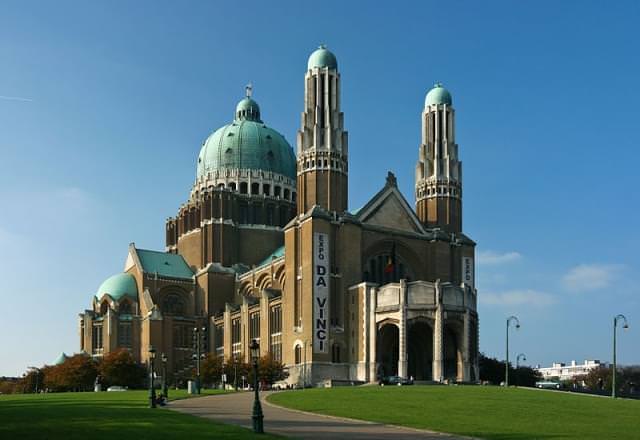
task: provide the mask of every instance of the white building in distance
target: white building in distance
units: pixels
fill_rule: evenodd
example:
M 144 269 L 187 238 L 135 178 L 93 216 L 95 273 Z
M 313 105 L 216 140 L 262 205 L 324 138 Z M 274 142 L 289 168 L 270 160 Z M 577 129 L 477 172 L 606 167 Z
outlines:
M 572 360 L 570 365 L 563 363 L 553 363 L 551 367 L 540 367 L 540 365 L 536 366 L 535 370 L 541 373 L 544 379 L 558 379 L 562 381 L 572 379 L 575 377 L 587 375 L 592 370 L 602 367 L 606 367 L 607 363 L 602 363 L 598 360 L 585 360 L 583 364 L 577 364 L 575 360 Z

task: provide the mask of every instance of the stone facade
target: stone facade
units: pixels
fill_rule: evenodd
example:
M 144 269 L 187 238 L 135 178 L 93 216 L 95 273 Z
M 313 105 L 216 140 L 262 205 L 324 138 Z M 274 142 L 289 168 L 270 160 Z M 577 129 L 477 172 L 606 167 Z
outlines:
M 305 96 L 293 175 L 283 167 L 261 168 L 262 159 L 289 155 L 284 140 L 274 147 L 269 139 L 279 135 L 261 122 L 259 108 L 249 95 L 238 105 L 235 122 L 211 135 L 198 160 L 198 176 L 187 201 L 166 224 L 166 252 L 149 251 L 130 246 L 123 273 L 106 280 L 94 297 L 91 309 L 80 315 L 81 349 L 98 357 L 118 348 L 128 348 L 139 361 L 146 361 L 150 344 L 168 357 L 168 372 L 175 378 L 187 376 L 193 363 L 193 328 L 206 329 L 203 351 L 226 358 L 248 358 L 250 341 L 259 340 L 262 354 L 274 357 L 288 367 L 290 384 L 319 385 L 328 381 L 375 382 L 382 376 L 397 375 L 423 381 L 478 381 L 478 321 L 474 271 L 475 243 L 462 233 L 462 178 L 450 95 L 439 84 L 428 94 L 422 118 L 422 137 L 416 169 L 416 211 L 401 194 L 392 173 L 381 179 L 381 188 L 364 207 L 354 212 L 348 211 L 348 138 L 340 105 L 340 77 L 335 56 L 323 47 L 312 54 L 304 80 Z M 252 138 L 242 130 L 243 124 L 265 132 Z M 247 138 L 224 144 L 232 136 Z M 238 149 L 242 149 L 244 164 L 240 166 Z M 236 154 L 236 159 L 225 161 L 225 154 Z

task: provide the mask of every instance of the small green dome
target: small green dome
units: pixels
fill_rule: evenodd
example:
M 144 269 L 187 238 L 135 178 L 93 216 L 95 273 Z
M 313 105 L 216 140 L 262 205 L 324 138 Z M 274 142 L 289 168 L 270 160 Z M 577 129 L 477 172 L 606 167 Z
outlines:
M 261 121 L 259 106 L 253 99 L 246 97 L 239 102 L 236 108 L 236 116 L 233 122 L 222 127 L 211 134 L 205 141 L 199 154 L 197 166 L 197 178 L 200 178 L 215 170 L 225 170 L 249 169 L 267 171 L 282 175 L 294 180 L 296 179 L 296 159 L 292 148 L 282 135 L 273 129 L 268 127 Z
M 331 69 L 337 69 L 337 60 L 334 54 L 328 50 L 326 48 L 323 44 L 318 49 L 313 52 L 309 58 L 308 63 L 308 70 L 315 68 L 322 68 L 327 67 Z
M 128 296 L 136 300 L 137 300 L 137 286 L 135 278 L 131 275 L 127 273 L 121 273 L 112 276 L 105 280 L 100 286 L 95 296 L 99 301 L 105 294 L 109 294 L 114 300 L 119 300 L 124 296 Z
M 53 365 L 55 366 L 63 364 L 68 358 L 68 356 L 63 351 L 54 362 Z
M 246 97 L 237 104 L 236 109 L 236 120 L 246 119 L 261 122 L 260 117 L 260 109 L 256 101 L 248 97 Z
M 436 83 L 432 89 L 427 93 L 425 100 L 425 106 L 446 104 L 447 105 L 452 105 L 452 100 L 451 95 L 447 89 L 443 87 L 441 83 Z

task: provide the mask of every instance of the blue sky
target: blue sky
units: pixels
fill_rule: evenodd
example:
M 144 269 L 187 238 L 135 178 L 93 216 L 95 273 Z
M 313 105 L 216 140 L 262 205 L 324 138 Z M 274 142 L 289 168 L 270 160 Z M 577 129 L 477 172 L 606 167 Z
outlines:
M 523 326 L 512 338 L 512 356 L 523 351 L 531 364 L 588 359 L 611 360 L 612 316 L 624 312 L 632 327 L 619 338 L 619 361 L 640 364 L 640 290 L 637 269 L 640 207 L 638 191 L 640 71 L 638 51 L 640 7 L 636 2 L 430 2 L 237 2 L 66 2 L 4 1 L 0 15 L 0 374 L 18 375 L 28 366 L 52 362 L 60 352 L 78 351 L 77 314 L 88 306 L 101 280 L 123 269 L 128 243 L 151 249 L 164 248 L 164 222 L 186 199 L 195 175 L 195 161 L 202 141 L 212 131 L 229 121 L 247 83 L 251 81 L 265 121 L 294 143 L 303 103 L 303 79 L 307 57 L 319 43 L 326 43 L 337 56 L 342 77 L 343 108 L 350 139 L 350 207 L 361 206 L 382 187 L 388 169 L 396 173 L 402 193 L 413 202 L 413 172 L 420 140 L 420 115 L 425 93 L 438 80 L 452 92 L 457 118 L 457 137 L 464 166 L 464 229 L 477 243 L 481 351 L 503 358 L 505 317 L 516 313 Z

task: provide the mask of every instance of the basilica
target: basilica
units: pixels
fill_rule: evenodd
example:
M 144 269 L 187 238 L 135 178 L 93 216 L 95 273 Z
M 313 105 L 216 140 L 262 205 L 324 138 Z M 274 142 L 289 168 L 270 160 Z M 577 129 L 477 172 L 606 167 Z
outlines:
M 194 329 L 198 329 L 203 352 L 228 358 L 248 359 L 250 341 L 258 340 L 261 352 L 283 363 L 289 372 L 288 382 L 294 385 L 321 386 L 378 381 L 381 376 L 396 375 L 421 381 L 478 381 L 478 322 L 474 267 L 475 243 L 462 232 L 462 168 L 455 133 L 455 113 L 450 92 L 438 83 L 427 92 L 421 114 L 416 110 L 416 127 L 422 134 L 415 166 L 415 203 L 413 207 L 399 190 L 393 173 L 381 176 L 370 200 L 358 210 L 348 209 L 349 167 L 349 142 L 346 122 L 341 109 L 341 78 L 336 56 L 322 45 L 310 55 L 304 74 L 304 101 L 295 152 L 281 133 L 267 125 L 250 88 L 237 106 L 232 121 L 213 132 L 204 142 L 196 161 L 196 177 L 187 199 L 165 225 L 166 247 L 164 251 L 141 249 L 130 243 L 122 272 L 105 279 L 93 296 L 90 308 L 79 315 L 80 349 L 98 358 L 116 349 L 128 348 L 140 363 L 148 360 L 150 345 L 166 356 L 169 376 L 189 375 L 194 363 Z

